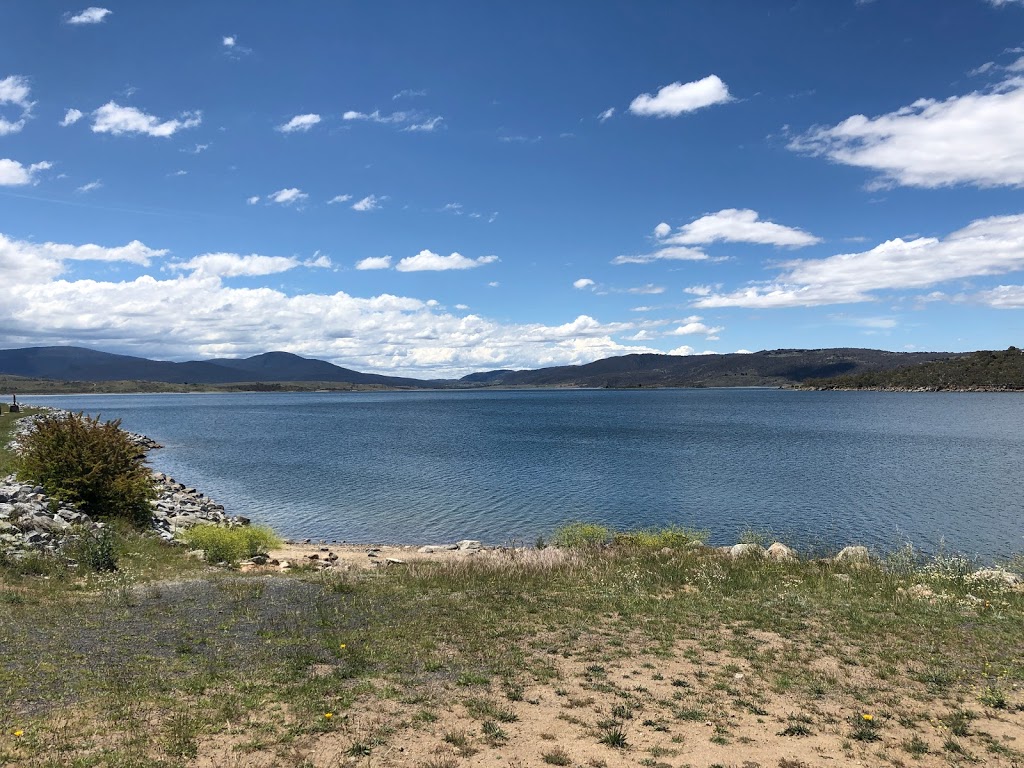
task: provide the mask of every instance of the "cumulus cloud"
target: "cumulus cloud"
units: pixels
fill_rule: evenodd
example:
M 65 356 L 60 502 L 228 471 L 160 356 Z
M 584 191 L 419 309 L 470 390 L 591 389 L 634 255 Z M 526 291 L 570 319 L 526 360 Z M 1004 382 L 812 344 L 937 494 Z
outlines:
M 268 200 L 283 205 L 292 205 L 303 201 L 308 198 L 308 194 L 303 192 L 297 188 L 285 188 L 275 192 L 268 196 Z
M 340 194 L 336 195 L 326 202 L 330 205 L 331 204 L 343 203 L 352 199 L 352 195 L 348 194 Z
M 683 226 L 674 234 L 670 236 L 670 229 L 667 224 L 659 224 L 655 229 L 655 236 L 666 243 L 682 245 L 710 244 L 718 241 L 751 243 L 790 247 L 803 247 L 820 243 L 821 239 L 802 230 L 759 219 L 759 213 L 749 209 L 724 209 L 714 213 L 707 214 Z
M 263 276 L 285 272 L 300 266 L 325 268 L 331 266 L 330 260 L 322 255 L 303 262 L 294 257 L 265 256 L 256 254 L 242 255 L 231 253 L 209 253 L 195 257 L 191 260 L 169 264 L 169 268 L 176 271 L 188 271 L 200 276 L 236 277 L 249 276 Z
M 299 131 L 306 132 L 314 126 L 321 122 L 321 116 L 317 114 L 311 113 L 309 114 L 297 115 L 293 117 L 287 122 L 281 125 L 277 126 L 276 130 L 285 133 L 290 133 Z
M 646 93 L 637 96 L 631 103 L 629 108 L 631 113 L 642 116 L 671 117 L 701 109 L 712 105 L 726 103 L 733 100 L 726 85 L 718 76 L 712 74 L 700 80 L 686 83 L 676 82 L 663 87 L 654 95 Z
M 356 211 L 363 212 L 373 211 L 381 207 L 381 203 L 385 198 L 371 194 L 361 199 L 352 205 L 351 208 Z
M 879 291 L 927 288 L 947 281 L 995 275 L 1024 270 L 1024 214 L 979 219 L 943 238 L 921 237 L 907 241 L 898 237 L 861 253 L 840 254 L 823 259 L 788 261 L 777 266 L 784 271 L 776 280 L 761 284 L 752 284 L 731 293 L 709 293 L 695 302 L 697 307 L 724 307 L 731 306 L 761 308 L 822 305 L 871 301 Z
M 17 108 L 19 112 L 19 119 L 12 121 L 0 115 L 0 136 L 8 135 L 20 132 L 24 127 L 35 103 L 29 100 L 31 90 L 29 82 L 26 77 L 18 75 L 12 75 L 0 80 L 0 107 L 11 105 Z
M 455 252 L 447 256 L 443 256 L 426 249 L 413 256 L 404 258 L 399 261 L 395 268 L 400 272 L 434 271 L 466 270 L 497 262 L 499 257 L 492 255 L 482 256 L 475 259 L 469 258 Z
M 100 7 L 89 7 L 77 14 L 66 17 L 66 23 L 74 25 L 85 25 L 102 23 L 112 12 L 108 9 Z
M 175 267 L 169 279 L 146 274 L 126 281 L 59 279 L 69 259 L 131 262 L 143 266 L 164 253 L 135 241 L 119 248 L 16 241 L 0 235 L 0 312 L 5 320 L 5 342 L 18 345 L 86 342 L 110 349 L 159 350 L 159 355 L 179 359 L 251 355 L 276 348 L 364 370 L 427 376 L 460 376 L 473 370 L 583 363 L 616 354 L 658 351 L 645 346 L 619 342 L 614 336 L 638 330 L 630 323 L 604 323 L 585 314 L 560 324 L 504 324 L 473 314 L 449 313 L 436 302 L 392 295 L 357 297 L 344 292 L 288 294 L 272 288 L 228 285 L 229 275 L 250 275 L 287 264 L 231 254 L 205 254 Z
M 895 111 L 875 117 L 855 115 L 833 126 L 818 126 L 793 139 L 788 146 L 792 150 L 825 157 L 837 163 L 879 171 L 878 185 L 899 185 L 930 188 L 966 184 L 982 187 L 1024 186 L 1024 131 L 1019 130 L 1024 110 L 1024 79 L 1018 76 L 1008 79 L 989 91 L 977 91 L 941 100 L 923 98 Z
M 166 138 L 171 136 L 180 130 L 192 128 L 201 124 L 202 119 L 200 111 L 185 112 L 178 118 L 162 121 L 157 117 L 145 113 L 133 107 L 124 107 L 111 100 L 93 112 L 92 132 L 109 133 L 114 135 L 137 134 Z
M 12 239 L 0 233 L 0 282 L 13 291 L 45 283 L 58 277 L 64 272 L 66 261 L 124 262 L 148 267 L 153 259 L 166 255 L 167 251 L 150 248 L 136 239 L 123 246 L 106 247 L 91 243 L 78 245 L 50 242 L 38 243 Z M 13 300 L 13 293 L 0 298 L 0 312 Z M 26 311 L 31 313 L 31 306 L 27 306 Z
M 72 125 L 80 120 L 85 114 L 79 110 L 74 108 L 71 108 L 66 111 L 65 117 L 59 123 L 62 127 L 66 127 Z
M 260 202 L 261 196 L 255 195 L 247 198 L 246 202 L 250 205 L 254 205 Z
M 235 36 L 231 35 L 229 36 L 224 36 L 222 39 L 222 45 L 227 48 L 234 48 L 237 44 L 237 40 Z
M 21 186 L 37 183 L 37 172 L 52 168 L 52 163 L 44 161 L 25 166 L 14 160 L 0 158 L 0 186 Z
M 594 287 L 596 284 L 594 280 L 587 278 L 581 278 L 573 281 L 573 287 L 580 290 Z
M 363 259 L 356 263 L 355 268 L 358 270 L 372 270 L 389 269 L 391 265 L 391 256 L 384 256 L 382 257 L 368 257 Z
M 709 326 L 703 322 L 701 317 L 694 315 L 684 319 L 679 326 L 672 330 L 667 332 L 666 335 L 676 336 L 702 334 L 708 336 L 713 336 L 724 329 L 720 326 Z

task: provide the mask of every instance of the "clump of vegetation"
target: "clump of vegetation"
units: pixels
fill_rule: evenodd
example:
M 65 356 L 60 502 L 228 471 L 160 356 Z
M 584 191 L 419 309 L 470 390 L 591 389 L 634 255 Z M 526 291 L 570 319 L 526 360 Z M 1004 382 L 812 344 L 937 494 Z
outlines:
M 709 538 L 709 531 L 695 530 L 676 525 L 672 525 L 659 529 L 645 529 L 614 534 L 614 544 L 654 549 L 671 548 L 683 548 L 698 543 L 703 543 Z
M 207 561 L 213 563 L 223 562 L 236 563 L 241 559 L 250 558 L 282 545 L 282 541 L 270 528 L 263 526 L 247 526 L 227 527 L 210 524 L 197 525 L 179 533 L 179 539 L 193 548 L 203 550 Z
M 77 531 L 70 537 L 64 551 L 66 555 L 76 562 L 80 568 L 96 572 L 113 571 L 117 570 L 118 557 L 116 536 L 108 526 L 103 528 L 89 531 Z
M 572 522 L 560 528 L 553 533 L 550 541 L 555 546 L 565 548 L 592 548 L 608 543 L 612 538 L 612 530 L 605 526 L 593 523 L 577 522 Z
M 58 501 L 73 503 L 89 516 L 123 519 L 137 525 L 147 523 L 150 517 L 149 501 L 155 496 L 155 490 L 145 460 L 144 450 L 133 444 L 127 434 L 120 430 L 120 420 L 104 421 L 79 414 L 44 416 L 38 419 L 34 428 L 22 441 L 22 451 L 17 463 L 17 473 L 20 479 L 42 486 L 48 495 Z

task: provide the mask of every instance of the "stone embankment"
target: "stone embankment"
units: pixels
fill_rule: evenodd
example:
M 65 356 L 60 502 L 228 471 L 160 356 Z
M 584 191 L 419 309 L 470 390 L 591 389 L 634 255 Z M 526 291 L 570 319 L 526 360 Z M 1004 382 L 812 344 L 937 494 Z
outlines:
M 67 503 L 60 503 L 48 496 L 41 487 L 19 482 L 14 475 L 0 478 L 0 552 L 17 559 L 33 551 L 58 552 L 70 532 L 94 532 L 103 528 L 105 523 L 94 519 Z M 164 541 L 172 541 L 179 531 L 198 524 L 247 525 L 250 521 L 243 517 L 228 515 L 222 506 L 195 489 L 187 486 L 160 472 L 152 472 L 155 497 L 150 503 L 152 508 L 152 528 Z M 21 440 L 33 427 L 38 416 L 28 416 L 20 421 L 10 446 L 17 451 Z M 151 438 L 135 433 L 125 432 L 132 442 L 146 451 L 162 447 Z M 49 413 L 62 413 L 54 408 Z

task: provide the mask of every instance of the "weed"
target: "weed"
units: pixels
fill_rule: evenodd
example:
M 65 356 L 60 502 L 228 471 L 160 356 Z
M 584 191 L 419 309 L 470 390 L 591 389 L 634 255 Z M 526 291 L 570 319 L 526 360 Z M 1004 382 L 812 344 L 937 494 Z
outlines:
M 224 562 L 235 563 L 244 558 L 249 558 L 273 548 L 281 546 L 282 542 L 271 529 L 261 526 L 238 526 L 228 527 L 204 524 L 194 526 L 178 534 L 179 539 L 192 548 L 204 551 L 207 562 L 214 563 Z
M 602 726 L 599 742 L 613 748 L 620 749 L 625 749 L 628 745 L 626 733 L 622 726 L 618 724 Z
M 609 542 L 612 537 L 612 529 L 598 524 L 579 522 L 572 522 L 554 531 L 549 542 L 555 546 L 570 549 L 578 549 L 593 548 Z
M 560 747 L 556 747 L 550 751 L 542 754 L 542 758 L 545 763 L 558 766 L 566 766 L 571 765 L 571 759 L 568 753 Z
M 910 738 L 904 740 L 901 745 L 904 750 L 915 757 L 920 757 L 926 754 L 930 751 L 927 743 L 916 734 Z
M 980 702 L 986 706 L 995 709 L 1004 710 L 1008 708 L 1008 703 L 1005 694 L 1000 688 L 993 686 L 987 686 L 979 697 Z
M 865 742 L 874 742 L 880 740 L 880 727 L 876 718 L 870 714 L 860 714 L 852 716 L 851 721 L 852 727 L 850 737 L 856 741 Z

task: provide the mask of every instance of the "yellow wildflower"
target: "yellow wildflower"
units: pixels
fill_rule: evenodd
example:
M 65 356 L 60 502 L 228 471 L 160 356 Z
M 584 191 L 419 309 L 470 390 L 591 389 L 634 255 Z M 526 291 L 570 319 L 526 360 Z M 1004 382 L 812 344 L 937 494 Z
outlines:
M 869 714 L 862 714 L 862 716 L 863 720 L 869 722 L 873 721 L 873 715 Z
M 324 713 L 324 718 L 328 720 L 332 719 L 333 713 L 329 712 L 325 712 L 327 713 Z
M 344 650 L 347 647 L 345 643 L 341 643 L 340 645 L 339 643 L 339 648 Z
M 13 734 L 16 737 L 22 737 L 24 734 L 23 730 L 19 729 L 14 731 Z

